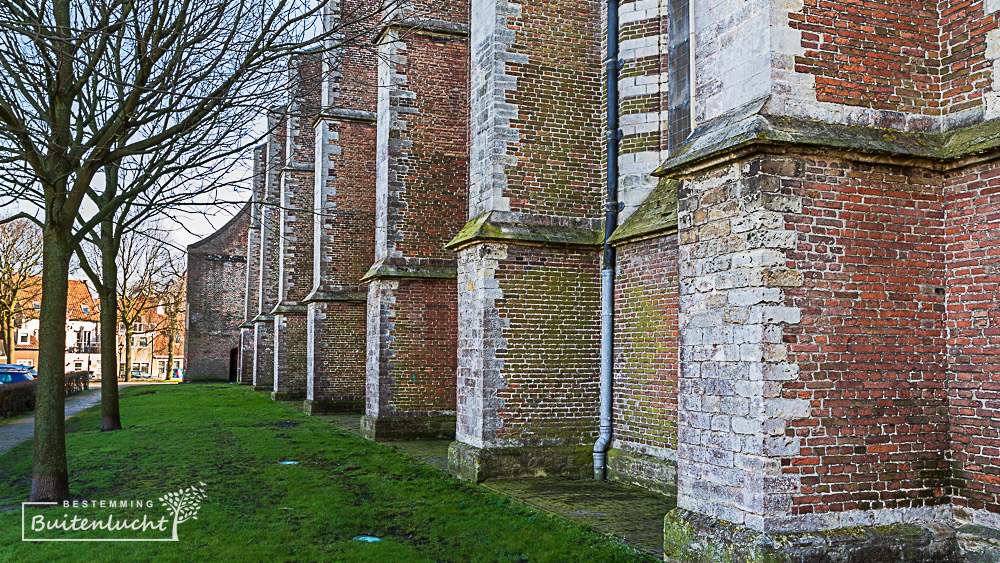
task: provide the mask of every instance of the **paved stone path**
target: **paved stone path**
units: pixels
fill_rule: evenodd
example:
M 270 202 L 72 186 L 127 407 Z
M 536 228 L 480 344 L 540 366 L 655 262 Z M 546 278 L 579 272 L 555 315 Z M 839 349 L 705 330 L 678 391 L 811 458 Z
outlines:
M 4 454 L 23 442 L 33 438 L 34 424 L 34 413 L 26 416 L 14 419 L 0 425 L 0 455 Z M 73 416 L 95 405 L 100 403 L 101 395 L 100 388 L 90 390 L 75 396 L 67 398 L 65 408 L 66 418 Z

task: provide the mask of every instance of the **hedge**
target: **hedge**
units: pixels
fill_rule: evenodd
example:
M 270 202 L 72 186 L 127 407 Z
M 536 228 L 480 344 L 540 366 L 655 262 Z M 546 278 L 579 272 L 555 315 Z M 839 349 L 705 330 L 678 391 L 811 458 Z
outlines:
M 20 415 L 35 410 L 37 380 L 21 383 L 0 385 L 0 418 L 8 418 Z M 89 372 L 82 371 L 67 374 L 65 381 L 65 393 L 67 397 L 89 389 Z

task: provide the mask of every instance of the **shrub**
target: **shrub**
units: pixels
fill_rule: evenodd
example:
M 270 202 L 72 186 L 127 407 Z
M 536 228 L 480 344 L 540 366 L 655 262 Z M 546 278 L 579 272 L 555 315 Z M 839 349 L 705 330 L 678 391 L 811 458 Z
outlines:
M 34 410 L 35 406 L 35 401 L 36 381 L 29 381 L 20 383 L 0 385 L 0 417 L 7 418 L 20 415 Z
M 12 384 L 0 385 L 0 418 L 8 418 L 21 415 L 34 410 L 35 406 L 37 381 L 32 381 Z M 65 384 L 65 395 L 69 396 L 89 389 L 89 372 L 73 372 L 66 375 Z

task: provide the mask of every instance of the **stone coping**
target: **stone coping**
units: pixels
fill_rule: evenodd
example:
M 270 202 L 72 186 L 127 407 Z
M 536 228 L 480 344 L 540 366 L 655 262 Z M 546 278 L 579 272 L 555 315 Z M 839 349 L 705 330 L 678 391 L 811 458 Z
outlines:
M 384 37 L 388 30 L 393 28 L 409 30 L 415 32 L 421 32 L 448 35 L 463 38 L 469 37 L 470 33 L 470 25 L 428 18 L 410 17 L 394 19 L 386 23 L 377 34 L 372 43 L 377 45 L 383 42 Z
M 613 246 L 619 246 L 626 243 L 662 234 L 671 231 L 676 231 L 678 224 L 678 191 L 679 181 L 672 179 L 662 178 L 656 187 L 634 213 L 622 224 L 615 231 L 609 241 Z
M 376 262 L 361 279 L 361 283 L 367 283 L 377 279 L 394 278 L 429 279 L 458 279 L 456 260 L 434 260 L 430 261 L 415 259 L 384 259 Z
M 687 141 L 676 149 L 670 157 L 653 172 L 654 176 L 667 177 L 720 158 L 735 159 L 769 148 L 796 147 L 826 151 L 837 150 L 875 161 L 902 163 L 943 171 L 992 157 L 986 154 L 1000 148 L 1000 121 L 990 121 L 942 132 L 910 132 L 864 125 L 842 125 L 816 120 L 768 115 L 761 113 L 769 98 L 763 98 L 703 124 L 695 129 Z
M 303 302 L 307 304 L 319 302 L 333 302 L 356 301 L 367 301 L 367 292 L 360 288 L 356 287 L 343 287 L 326 291 L 320 290 L 315 290 L 306 297 Z
M 603 242 L 603 233 L 599 220 L 543 216 L 497 211 L 491 211 L 471 220 L 445 247 L 455 251 L 474 244 L 486 242 L 498 242 L 529 243 L 550 246 L 570 246 L 593 247 L 600 246 Z
M 271 315 L 275 316 L 280 315 L 298 315 L 305 314 L 309 311 L 305 305 L 297 304 L 280 303 L 271 311 Z

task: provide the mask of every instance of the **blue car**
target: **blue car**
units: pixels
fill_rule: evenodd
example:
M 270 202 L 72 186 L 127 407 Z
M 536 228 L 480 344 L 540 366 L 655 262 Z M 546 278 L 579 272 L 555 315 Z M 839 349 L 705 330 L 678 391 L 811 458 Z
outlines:
M 30 381 L 35 379 L 33 375 L 25 371 L 10 371 L 0 368 L 0 385 L 18 383 Z
M 37 377 L 37 373 L 36 369 L 32 367 L 19 364 L 0 364 L 0 371 L 7 372 L 20 372 L 27 373 L 33 376 Z

